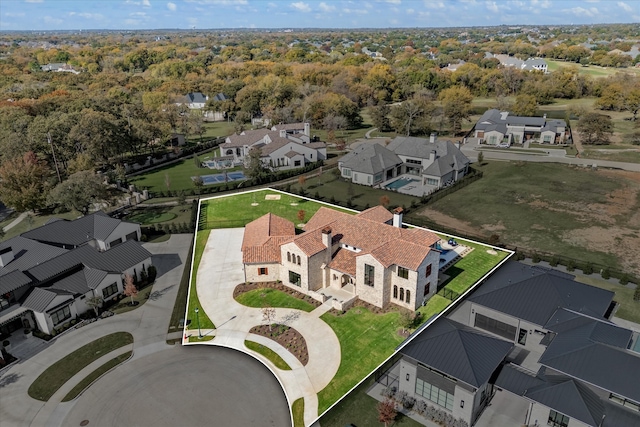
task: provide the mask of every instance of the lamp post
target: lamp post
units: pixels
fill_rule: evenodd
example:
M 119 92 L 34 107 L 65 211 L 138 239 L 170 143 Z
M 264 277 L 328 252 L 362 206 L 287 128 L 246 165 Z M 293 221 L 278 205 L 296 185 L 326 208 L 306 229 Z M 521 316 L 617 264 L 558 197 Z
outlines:
M 199 308 L 197 307 L 196 306 L 195 311 L 197 320 L 198 330 L 198 337 L 201 338 L 202 338 L 201 330 L 200 326 L 199 317 Z

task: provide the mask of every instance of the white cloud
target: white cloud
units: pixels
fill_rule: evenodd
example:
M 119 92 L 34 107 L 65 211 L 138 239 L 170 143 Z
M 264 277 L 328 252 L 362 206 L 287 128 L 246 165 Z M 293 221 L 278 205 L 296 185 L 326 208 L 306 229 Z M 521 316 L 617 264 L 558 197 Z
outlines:
M 141 21 L 137 19 L 126 19 L 123 21 L 125 25 L 132 26 L 136 26 L 142 23 L 141 22 Z
M 138 16 L 142 17 L 146 16 L 146 13 L 144 12 L 133 12 L 128 15 L 133 16 Z
M 385 0 L 386 3 L 395 4 L 401 4 L 401 0 Z
M 295 2 L 290 4 L 291 7 L 301 12 L 309 12 L 311 11 L 311 7 L 308 4 L 301 1 L 299 2 Z
M 177 9 L 177 7 L 175 3 L 169 2 L 166 5 L 167 8 L 172 11 L 176 11 Z
M 140 1 L 134 0 L 126 0 L 125 3 L 128 4 L 139 6 L 141 5 L 145 7 L 151 7 L 151 5 L 150 0 L 144 0 Z
M 247 0 L 183 0 L 188 3 L 209 4 L 227 6 L 247 5 Z
M 358 9 L 345 8 L 341 10 L 343 11 L 342 12 L 346 14 L 356 14 L 363 15 L 368 14 L 368 10 Z
M 321 11 L 326 12 L 331 12 L 335 10 L 335 6 L 331 5 L 326 4 L 328 3 L 322 2 L 321 1 L 318 6 Z
M 26 3 L 41 3 L 45 0 L 25 0 Z
M 424 0 L 424 4 L 426 8 L 435 9 L 441 9 L 445 8 L 445 5 L 443 1 Z
M 633 8 L 627 4 L 621 1 L 616 4 L 625 11 L 628 12 L 632 12 L 633 10 Z
M 18 13 L 6 12 L 4 15 L 8 17 L 24 17 L 25 15 L 25 13 Z
M 142 3 L 143 6 L 147 7 L 151 7 L 150 0 L 143 0 Z
M 572 13 L 577 16 L 592 17 L 596 17 L 599 13 L 598 9 L 594 7 L 587 9 L 580 7 L 575 7 L 573 8 L 567 9 L 567 11 Z
M 50 24 L 62 24 L 63 22 L 63 20 L 58 18 L 56 18 L 49 16 L 44 16 L 43 19 L 45 23 Z
M 410 15 L 413 15 L 415 12 L 415 10 L 410 8 L 406 10 L 406 13 Z
M 76 16 L 87 19 L 91 19 L 100 20 L 104 19 L 104 16 L 100 14 L 96 13 L 97 14 L 92 13 L 88 13 L 84 12 L 82 13 L 70 12 L 69 15 L 72 16 Z
M 487 9 L 495 13 L 499 12 L 499 8 L 496 2 L 494 1 L 487 1 L 486 3 L 485 1 L 486 7 Z

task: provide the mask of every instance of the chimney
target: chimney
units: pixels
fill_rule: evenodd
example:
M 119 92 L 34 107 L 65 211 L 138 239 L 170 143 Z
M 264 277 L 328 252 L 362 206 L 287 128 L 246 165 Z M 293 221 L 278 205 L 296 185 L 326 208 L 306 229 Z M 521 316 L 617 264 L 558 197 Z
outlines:
M 304 123 L 304 134 L 309 137 L 311 136 L 310 133 L 310 124 L 308 123 Z
M 0 267 L 5 267 L 11 262 L 14 260 L 14 255 L 13 251 L 11 247 L 6 247 L 8 248 L 1 249 L 0 252 Z
M 283 138 L 286 138 L 287 134 L 286 130 L 283 129 L 279 131 L 279 136 Z
M 435 143 L 437 134 L 435 133 L 431 133 L 430 135 L 429 142 L 431 143 Z
M 397 207 L 393 212 L 393 226 L 398 228 L 402 228 L 403 211 L 403 207 Z
M 435 150 L 431 150 L 429 156 L 429 160 L 432 164 L 435 161 L 436 157 L 436 152 Z
M 332 230 L 330 227 L 326 227 L 322 229 L 322 241 L 325 246 L 326 247 L 330 249 L 331 249 L 332 243 Z

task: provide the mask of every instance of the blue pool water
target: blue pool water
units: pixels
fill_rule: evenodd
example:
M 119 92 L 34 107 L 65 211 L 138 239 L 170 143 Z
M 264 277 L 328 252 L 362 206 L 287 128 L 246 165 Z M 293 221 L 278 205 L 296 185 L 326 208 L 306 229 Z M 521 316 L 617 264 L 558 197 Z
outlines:
M 412 179 L 401 178 L 388 184 L 385 187 L 389 189 L 398 189 L 405 186 L 406 185 L 414 182 L 418 182 L 418 180 Z
M 208 185 L 220 183 L 225 183 L 225 173 L 220 174 L 206 175 L 201 176 L 203 181 L 204 185 Z M 234 181 L 245 180 L 246 178 L 242 171 L 236 171 L 232 172 L 228 172 L 226 180 L 228 182 Z M 192 179 L 196 179 L 193 176 Z

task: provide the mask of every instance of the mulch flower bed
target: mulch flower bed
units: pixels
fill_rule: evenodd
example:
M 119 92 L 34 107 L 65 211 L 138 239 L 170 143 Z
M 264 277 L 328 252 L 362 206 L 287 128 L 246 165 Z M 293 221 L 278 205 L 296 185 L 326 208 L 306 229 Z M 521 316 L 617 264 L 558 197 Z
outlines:
M 243 283 L 236 286 L 234 290 L 233 297 L 235 298 L 239 295 L 256 289 L 267 288 L 277 289 L 278 290 L 286 293 L 289 295 L 309 303 L 315 307 L 319 307 L 321 303 L 311 297 L 290 288 L 281 283 L 275 282 L 260 282 L 258 283 Z
M 308 349 L 304 337 L 296 330 L 288 326 L 280 324 L 272 324 L 271 327 L 268 325 L 261 325 L 255 326 L 248 332 L 266 337 L 280 344 L 296 357 L 305 367 L 308 362 Z
M 360 299 L 357 299 L 349 310 L 343 311 L 332 309 L 329 312 L 337 316 L 344 315 L 347 311 L 359 308 L 360 307 L 365 308 L 372 313 L 377 314 L 385 314 L 393 312 L 399 312 L 408 311 L 406 308 L 390 303 L 384 308 L 377 307 Z

